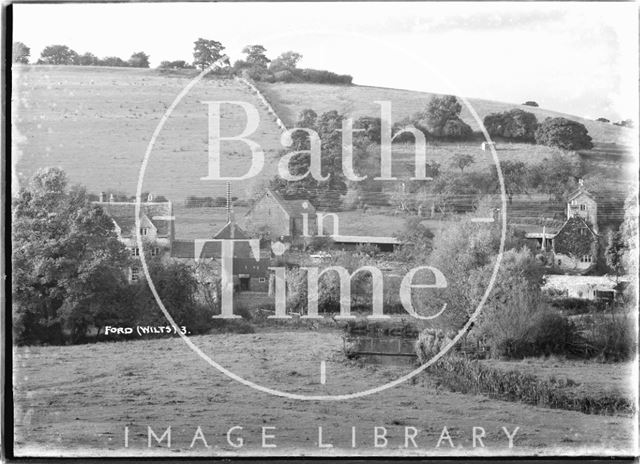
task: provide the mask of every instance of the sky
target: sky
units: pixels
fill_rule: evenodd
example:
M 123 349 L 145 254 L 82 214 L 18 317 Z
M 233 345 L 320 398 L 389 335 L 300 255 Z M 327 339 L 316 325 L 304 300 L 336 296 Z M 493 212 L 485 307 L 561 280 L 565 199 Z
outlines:
M 156 66 L 163 60 L 192 60 L 193 42 L 200 37 L 221 41 L 232 61 L 242 58 L 241 48 L 249 44 L 263 44 L 267 49 L 267 56 L 273 59 L 283 52 L 293 50 L 304 55 L 299 65 L 353 75 L 355 84 L 453 94 L 516 103 L 534 99 L 542 107 L 589 118 L 606 117 L 612 120 L 638 118 L 638 7 L 636 3 L 588 2 L 523 2 L 505 3 L 482 2 L 292 3 L 233 3 L 25 4 L 14 4 L 14 40 L 23 42 L 31 48 L 31 57 L 34 62 L 47 44 L 65 44 L 80 53 L 89 51 L 100 57 L 116 55 L 126 60 L 133 52 L 143 51 L 151 56 L 151 65 Z

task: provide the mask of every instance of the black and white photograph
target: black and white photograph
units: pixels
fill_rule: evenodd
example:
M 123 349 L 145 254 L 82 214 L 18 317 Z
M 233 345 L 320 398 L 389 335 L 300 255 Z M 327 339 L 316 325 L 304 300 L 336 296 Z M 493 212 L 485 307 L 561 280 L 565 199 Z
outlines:
M 639 8 L 636 2 L 58 2 L 4 3 L 3 236 L 3 458 L 263 458 L 638 457 L 638 240 Z

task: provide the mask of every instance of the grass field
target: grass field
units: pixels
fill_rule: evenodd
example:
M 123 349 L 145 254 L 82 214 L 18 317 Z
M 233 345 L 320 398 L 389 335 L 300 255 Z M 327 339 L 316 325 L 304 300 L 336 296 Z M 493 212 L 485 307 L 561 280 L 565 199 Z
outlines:
M 303 402 L 276 397 L 245 387 L 219 373 L 194 354 L 181 340 L 173 338 L 64 347 L 28 347 L 15 349 L 14 385 L 16 454 L 39 453 L 52 456 L 68 453 L 90 453 L 95 456 L 149 453 L 177 455 L 218 455 L 228 453 L 263 453 L 351 454 L 351 426 L 357 426 L 356 452 L 371 454 L 483 454 L 616 453 L 630 452 L 633 438 L 632 418 L 621 416 L 600 416 L 542 408 L 447 392 L 433 388 L 428 372 L 416 383 L 408 382 L 373 396 L 338 402 Z M 248 379 L 270 387 L 303 394 L 331 394 L 360 390 L 389 381 L 408 369 L 390 366 L 364 367 L 343 358 L 339 333 L 329 331 L 297 332 L 270 331 L 244 335 L 226 334 L 193 337 L 194 343 L 223 366 Z M 172 426 L 172 448 L 147 448 L 147 425 L 159 434 Z M 245 447 L 233 450 L 225 441 L 228 428 L 242 425 Z M 278 449 L 261 450 L 260 433 L 262 426 L 274 427 Z M 387 427 L 388 448 L 374 448 L 373 429 L 377 426 Z M 418 428 L 417 449 L 404 449 L 404 433 L 407 426 Z M 475 425 L 486 430 L 485 449 L 472 447 L 471 430 Z M 456 448 L 450 450 L 448 442 L 439 448 L 434 448 L 444 426 L 448 428 Z M 201 442 L 189 448 L 198 425 L 212 448 L 206 449 Z M 332 450 L 318 449 L 318 425 L 324 428 L 324 440 L 336 445 Z M 502 427 L 510 431 L 519 426 L 513 449 L 509 449 Z M 326 360 L 327 384 L 320 384 L 320 360 Z M 129 448 L 124 448 L 124 427 L 129 426 Z
M 434 94 L 429 93 L 387 88 L 360 86 L 346 86 L 311 84 L 260 83 L 260 88 L 286 124 L 292 124 L 301 110 L 308 108 L 314 109 L 318 113 L 334 109 L 351 116 L 355 119 L 362 116 L 380 116 L 380 106 L 374 101 L 391 101 L 393 119 L 397 121 L 424 109 L 428 101 Z M 633 131 L 623 128 L 545 109 L 501 102 L 469 98 L 470 104 L 482 120 L 487 114 L 518 108 L 534 113 L 540 122 L 547 117 L 565 117 L 584 123 L 595 142 L 604 143 L 629 143 L 628 137 L 633 136 Z M 461 118 L 477 132 L 480 128 L 464 104 Z
M 155 70 L 72 66 L 16 66 L 13 73 L 12 125 L 14 174 L 22 181 L 43 166 L 60 166 L 65 170 L 73 183 L 81 183 L 94 193 L 104 190 L 118 190 L 131 195 L 135 192 L 140 167 L 146 148 L 163 113 L 194 75 L 195 71 L 161 73 Z M 230 79 L 206 79 L 195 87 L 175 110 L 155 143 L 144 180 L 143 190 L 161 194 L 175 201 L 182 201 L 188 195 L 215 196 L 224 195 L 224 182 L 206 181 L 208 143 L 207 108 L 202 101 L 229 100 L 248 102 L 258 108 L 261 123 L 251 138 L 260 143 L 268 159 L 262 174 L 253 180 L 232 182 L 234 196 L 249 198 L 275 173 L 275 159 L 282 148 L 279 140 L 280 132 L 274 120 L 243 85 Z M 312 108 L 319 112 L 335 108 L 352 115 L 375 114 L 375 100 L 388 99 L 393 102 L 394 118 L 401 118 L 422 108 L 430 95 L 409 91 L 353 86 L 348 87 L 310 84 L 263 84 L 263 90 L 285 122 L 291 122 L 300 109 Z M 615 180 L 632 170 L 625 145 L 632 130 L 572 117 L 583 122 L 598 145 L 597 149 L 583 155 L 589 172 Z M 428 157 L 439 162 L 444 169 L 452 169 L 448 160 L 455 153 L 470 153 L 477 159 L 472 169 L 482 168 L 493 162 L 476 142 L 465 144 L 440 144 L 428 146 Z M 238 175 L 247 171 L 250 163 L 248 149 L 242 142 L 224 142 L 223 172 Z M 554 149 L 523 144 L 500 144 L 499 158 L 537 162 L 553 154 Z M 238 134 L 245 126 L 245 118 L 240 107 L 224 105 L 222 109 L 222 134 Z M 396 166 L 402 176 L 406 173 L 406 164 L 412 158 L 410 147 L 394 147 Z M 473 104 L 480 115 L 513 107 L 506 103 L 473 100 Z M 541 109 L 525 107 L 540 117 L 558 114 Z M 465 109 L 462 116 L 476 128 Z

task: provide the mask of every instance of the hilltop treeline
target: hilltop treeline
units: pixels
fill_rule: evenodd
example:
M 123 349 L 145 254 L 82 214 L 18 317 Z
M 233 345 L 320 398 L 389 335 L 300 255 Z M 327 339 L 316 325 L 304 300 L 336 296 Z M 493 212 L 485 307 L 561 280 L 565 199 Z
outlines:
M 228 65 L 213 71 L 217 74 L 235 75 L 259 81 L 274 82 L 306 82 L 326 84 L 351 85 L 353 78 L 349 75 L 335 73 L 331 71 L 297 67 L 298 62 L 302 59 L 302 54 L 288 50 L 272 60 L 266 56 L 266 48 L 261 45 L 247 45 L 243 50 L 244 58 L 235 61 L 231 66 L 223 52 L 225 48 L 223 44 L 215 40 L 200 38 L 194 42 L 193 62 L 181 59 L 162 61 L 157 68 L 162 70 L 173 69 L 205 69 L 221 59 Z M 81 55 L 67 45 L 50 45 L 44 48 L 35 64 L 126 67 L 149 68 L 149 55 L 142 51 L 133 53 L 128 61 L 116 56 L 99 58 L 89 51 Z M 14 42 L 12 57 L 14 63 L 28 64 L 31 51 L 23 42 Z

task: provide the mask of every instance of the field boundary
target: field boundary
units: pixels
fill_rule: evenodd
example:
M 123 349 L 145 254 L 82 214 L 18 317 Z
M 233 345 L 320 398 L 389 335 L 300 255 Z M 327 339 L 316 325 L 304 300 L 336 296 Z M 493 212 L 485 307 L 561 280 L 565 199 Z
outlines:
M 248 79 L 241 77 L 235 76 L 235 80 L 245 85 L 250 91 L 256 95 L 269 114 L 271 114 L 275 119 L 276 123 L 282 131 L 282 132 L 286 132 L 288 129 L 282 120 L 278 115 L 270 103 L 267 99 L 257 87 Z
M 633 400 L 615 393 L 596 395 L 586 394 L 578 395 L 573 392 L 566 392 L 565 388 L 570 387 L 572 383 L 555 380 L 547 380 L 515 370 L 504 370 L 483 366 L 480 362 L 457 356 L 449 356 L 429 368 L 429 372 L 435 375 L 438 383 L 452 391 L 466 394 L 470 393 L 487 395 L 491 398 L 513 402 L 520 402 L 540 407 L 577 411 L 587 414 L 607 415 L 624 414 L 632 414 L 637 410 Z

